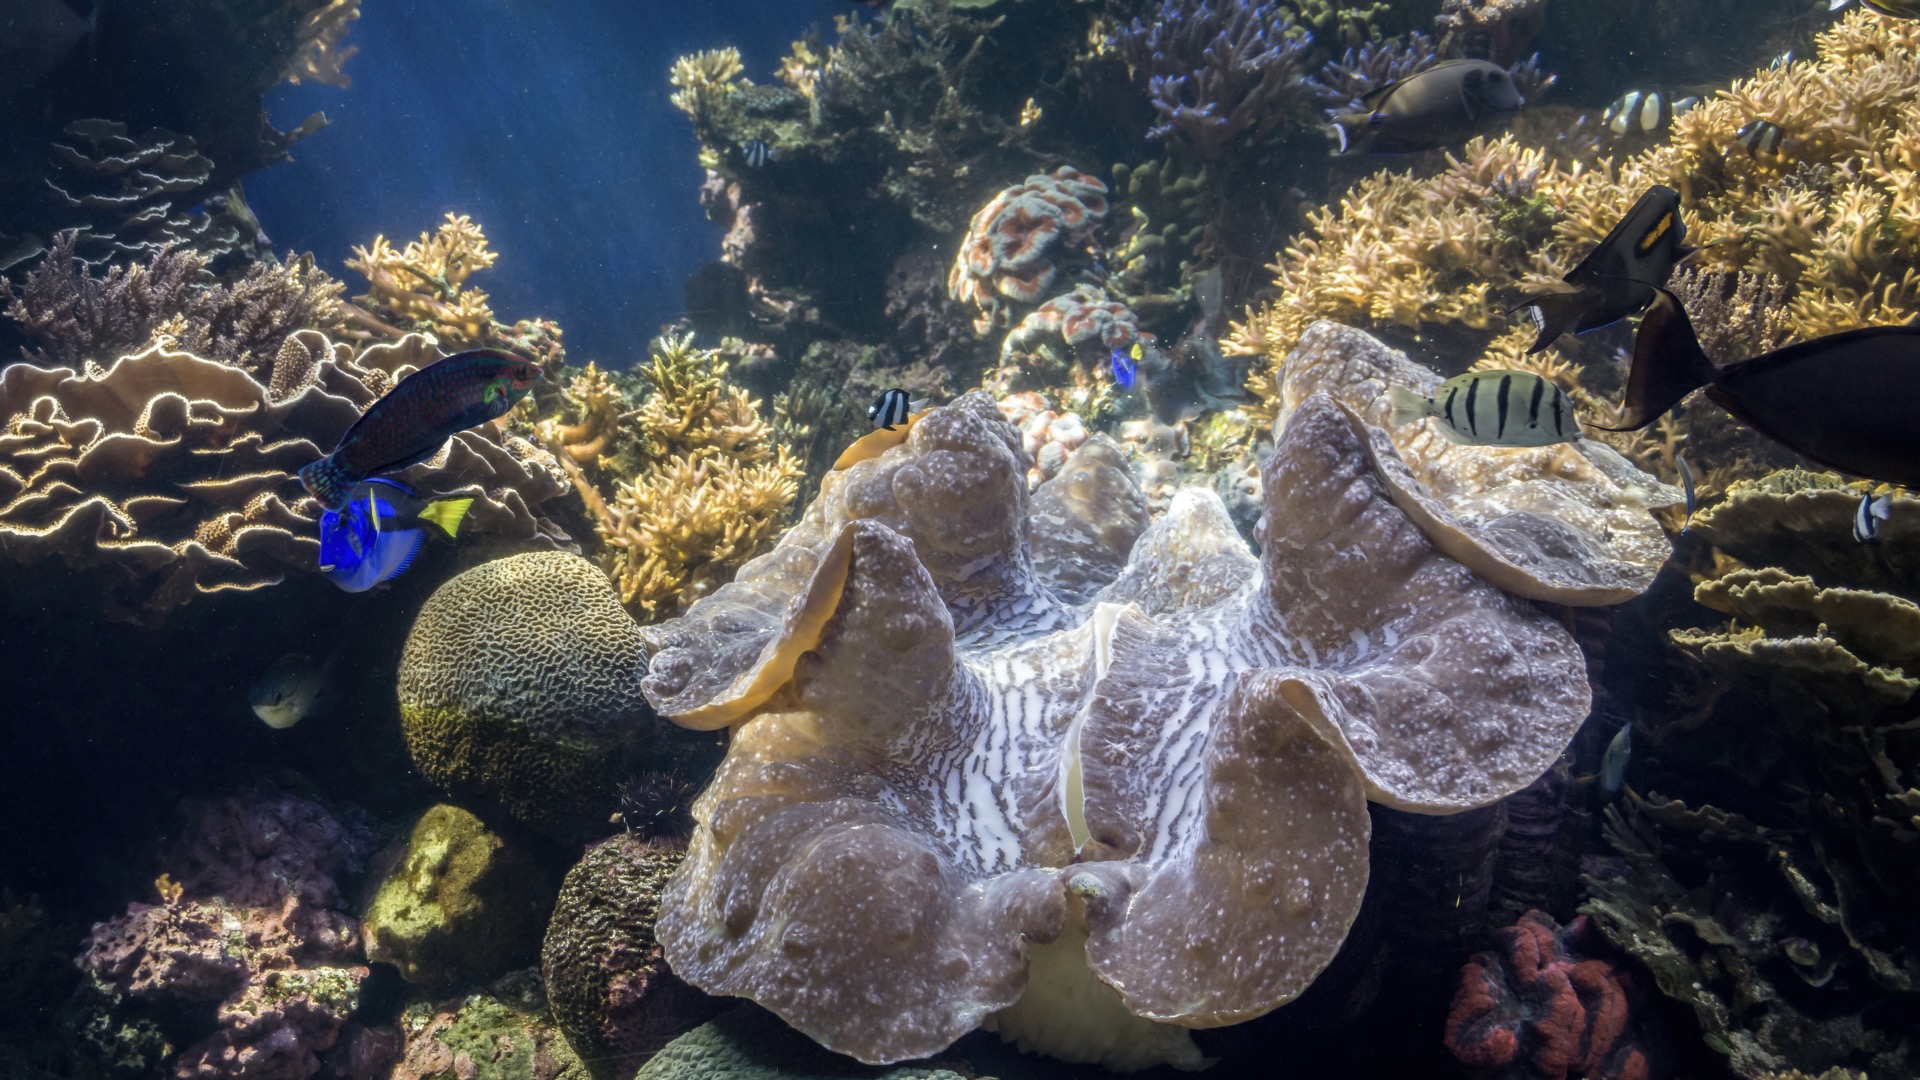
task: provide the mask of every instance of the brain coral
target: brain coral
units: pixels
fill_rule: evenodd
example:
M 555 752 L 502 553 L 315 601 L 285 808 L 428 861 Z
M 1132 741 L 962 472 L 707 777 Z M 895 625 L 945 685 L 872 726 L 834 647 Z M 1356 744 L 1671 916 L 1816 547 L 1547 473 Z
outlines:
M 0 373 L 0 549 L 21 563 L 57 556 L 79 571 L 100 570 L 112 613 L 135 621 L 155 618 L 198 595 L 275 585 L 289 569 L 314 571 L 317 557 L 317 506 L 307 497 L 294 472 L 330 448 L 368 405 L 404 375 L 439 357 L 429 342 L 417 336 L 359 351 L 305 329 L 283 341 L 266 384 L 241 369 L 174 349 L 164 339 L 103 369 L 89 363 L 84 370 L 13 364 Z M 475 531 L 521 540 L 564 534 L 535 515 L 534 508 L 567 490 L 546 452 L 484 426 L 456 435 L 434 458 L 397 475 L 420 489 L 477 496 L 467 520 Z
M 429 778 L 456 795 L 487 800 L 524 822 L 561 835 L 574 835 L 606 822 L 627 749 L 647 730 L 652 717 L 637 683 L 648 662 L 637 627 L 622 607 L 605 575 L 589 560 L 561 552 L 531 552 L 483 563 L 447 581 L 421 607 L 403 651 L 397 685 L 404 734 L 415 765 Z
M 553 1017 L 577 1052 L 586 1060 L 643 1060 L 682 1032 L 709 1019 L 720 1006 L 668 972 L 652 932 L 665 883 L 685 854 L 677 844 L 623 833 L 592 848 L 566 875 L 549 922 L 542 952 L 542 975 Z
M 1449 813 L 1487 804 L 1532 782 L 1562 751 L 1590 705 L 1582 658 L 1552 615 L 1495 587 L 1457 559 L 1486 541 L 1407 471 L 1386 435 L 1325 393 L 1294 407 L 1264 469 L 1263 555 L 1251 555 L 1211 491 L 1185 490 L 1135 544 L 1121 576 L 1086 605 L 1068 605 L 1041 582 L 1017 433 L 980 394 L 929 413 L 897 448 L 828 476 L 806 516 L 774 549 L 680 619 L 643 631 L 656 653 L 645 691 L 662 714 L 692 727 L 734 726 L 729 756 L 697 803 L 688 858 L 669 886 L 656 933 L 676 974 L 709 992 L 751 997 L 828 1047 L 875 1064 L 931 1054 L 982 1023 L 1035 1050 L 1121 1068 L 1202 1061 L 1186 1030 L 1238 1023 L 1291 1000 L 1318 976 L 1346 936 L 1367 883 L 1368 799 L 1413 812 Z M 1385 351 L 1365 335 L 1327 330 L 1348 349 Z

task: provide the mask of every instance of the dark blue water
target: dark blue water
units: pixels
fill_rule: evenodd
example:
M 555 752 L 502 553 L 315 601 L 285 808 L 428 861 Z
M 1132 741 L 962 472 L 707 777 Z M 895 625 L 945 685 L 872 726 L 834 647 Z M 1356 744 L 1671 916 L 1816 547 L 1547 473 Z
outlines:
M 348 38 L 361 50 L 346 66 L 352 89 L 313 84 L 281 87 L 268 101 L 275 124 L 288 128 L 313 111 L 324 111 L 333 124 L 294 148 L 295 161 L 248 177 L 248 197 L 277 250 L 311 250 L 327 269 L 358 289 L 365 281 L 343 267 L 353 248 L 382 232 L 399 244 L 435 228 L 445 213 L 466 213 L 482 225 L 499 258 L 494 270 L 474 278 L 503 322 L 539 315 L 560 322 L 572 358 L 624 366 L 678 313 L 686 275 L 717 254 L 719 230 L 706 221 L 696 198 L 701 178 L 690 123 L 668 103 L 670 66 L 678 55 L 731 44 L 741 50 L 749 77 L 764 83 L 789 44 L 812 23 L 830 24 L 835 14 L 868 9 L 835 0 L 727 0 L 695 4 L 634 3 L 617 0 L 479 0 L 471 4 L 369 3 Z

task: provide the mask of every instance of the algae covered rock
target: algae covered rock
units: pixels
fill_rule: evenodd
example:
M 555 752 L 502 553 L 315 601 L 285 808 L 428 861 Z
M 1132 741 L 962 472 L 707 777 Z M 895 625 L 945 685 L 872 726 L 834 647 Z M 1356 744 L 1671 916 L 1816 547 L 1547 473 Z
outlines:
M 558 837 L 582 837 L 605 823 L 613 807 L 615 785 L 655 722 L 638 686 L 648 666 L 637 628 L 603 574 L 588 560 L 561 552 L 534 552 L 496 560 L 465 571 L 437 589 L 416 618 L 402 656 L 397 686 L 404 736 L 416 768 L 457 797 L 497 806 L 513 818 Z
M 688 986 L 668 971 L 652 930 L 666 882 L 685 857 L 682 845 L 624 833 L 593 848 L 566 875 L 547 930 L 542 953 L 542 972 L 553 1017 L 577 1052 L 592 1061 L 613 1058 L 638 1060 L 659 1049 L 677 1035 L 713 1016 L 720 1003 Z
M 460 1001 L 410 1006 L 400 1020 L 405 1045 L 402 1058 L 390 1074 L 392 1080 L 464 1080 L 481 1076 L 491 1080 L 587 1080 L 592 1075 L 560 1034 L 540 1013 L 537 993 L 522 996 L 497 985 L 502 994 L 475 994 Z
M 362 920 L 369 960 L 392 963 L 409 982 L 429 987 L 494 977 L 531 959 L 551 896 L 549 873 L 525 848 L 490 831 L 477 817 L 458 807 L 442 804 L 429 809 L 415 824 L 403 848 L 382 881 Z

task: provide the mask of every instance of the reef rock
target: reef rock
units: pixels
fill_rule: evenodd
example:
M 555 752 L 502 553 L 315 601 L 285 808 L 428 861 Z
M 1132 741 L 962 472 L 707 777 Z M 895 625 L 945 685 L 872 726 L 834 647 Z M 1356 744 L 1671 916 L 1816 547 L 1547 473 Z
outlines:
M 1327 394 L 1311 394 L 1293 405 L 1264 472 L 1263 556 L 1254 558 L 1211 491 L 1185 490 L 1135 544 L 1117 581 L 1078 606 L 1057 597 L 1035 565 L 1019 436 L 984 395 L 970 395 L 916 422 L 904 444 L 828 477 L 806 515 L 775 548 L 678 620 L 642 630 L 655 655 L 645 692 L 662 714 L 690 728 L 734 727 L 729 755 L 694 808 L 698 826 L 654 929 L 674 972 L 707 992 L 752 998 L 827 1047 L 875 1064 L 928 1055 L 982 1024 L 1031 1049 L 1117 1068 L 1203 1062 L 1185 1029 L 1238 1023 L 1288 1002 L 1316 978 L 1345 938 L 1367 884 L 1368 801 L 1442 815 L 1488 804 L 1533 782 L 1565 748 L 1590 702 L 1581 653 L 1554 617 L 1496 587 L 1453 554 L 1466 554 L 1531 595 L 1627 596 L 1652 573 L 1623 574 L 1613 551 L 1540 509 L 1481 521 L 1423 485 L 1380 430 Z M 1565 539 L 1550 559 L 1509 558 L 1487 532 Z M 1531 476 L 1540 507 L 1577 504 L 1551 487 L 1612 478 Z M 1382 354 L 1372 339 L 1328 328 L 1325 346 Z M 1129 530 L 1086 529 L 1124 544 Z

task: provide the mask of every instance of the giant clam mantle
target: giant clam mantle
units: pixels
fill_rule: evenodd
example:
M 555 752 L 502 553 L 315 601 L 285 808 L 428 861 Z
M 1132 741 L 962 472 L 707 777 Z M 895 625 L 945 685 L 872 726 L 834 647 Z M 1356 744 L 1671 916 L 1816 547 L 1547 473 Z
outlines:
M 1370 420 L 1386 384 L 1433 379 L 1360 332 L 1319 324 L 1292 357 L 1275 451 L 1264 467 L 1263 555 L 1251 555 L 1211 492 L 1187 490 L 1139 536 L 1099 517 L 1134 496 L 1119 469 L 1072 472 L 1073 499 L 1027 496 L 1019 437 L 981 394 L 928 413 L 898 448 L 825 478 L 819 497 L 779 545 L 681 618 L 643 631 L 655 657 L 644 689 L 660 713 L 690 727 L 734 727 L 729 755 L 694 809 L 698 826 L 655 931 L 674 972 L 708 992 L 751 997 L 826 1046 L 875 1064 L 929 1055 L 981 1024 L 1042 1052 L 1119 1067 L 1202 1064 L 1186 1029 L 1238 1023 L 1293 999 L 1325 968 L 1351 926 L 1367 882 L 1368 800 L 1439 815 L 1485 805 L 1527 785 L 1557 758 L 1586 714 L 1590 698 L 1580 651 L 1552 614 L 1515 594 L 1565 603 L 1614 603 L 1644 589 L 1668 551 L 1647 509 L 1673 496 L 1602 445 L 1516 451 L 1440 446 L 1409 431 L 1401 448 Z M 1086 604 L 1068 604 L 1048 584 L 1126 555 L 1124 569 Z M 1032 541 L 1041 528 L 1101 538 L 1114 551 Z

